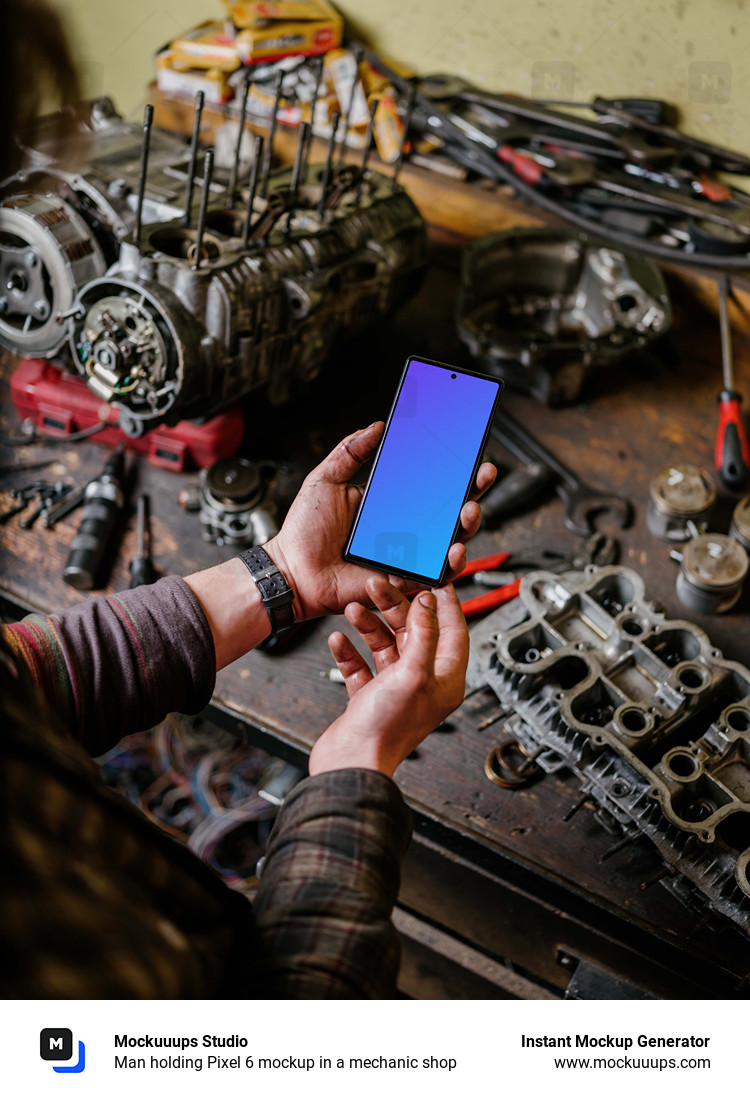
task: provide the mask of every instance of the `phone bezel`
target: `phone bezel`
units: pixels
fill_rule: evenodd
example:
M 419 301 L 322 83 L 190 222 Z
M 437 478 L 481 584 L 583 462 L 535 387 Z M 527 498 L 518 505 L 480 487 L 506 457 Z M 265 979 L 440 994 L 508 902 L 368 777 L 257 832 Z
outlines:
M 455 542 L 460 528 L 460 511 L 470 498 L 471 490 L 475 480 L 490 433 L 499 400 L 504 390 L 504 381 L 494 376 L 417 355 L 408 355 L 379 445 L 373 460 L 371 468 L 343 555 L 344 561 L 371 567 L 388 575 L 398 576 L 434 587 L 445 585 L 449 570 L 448 559 L 450 548 Z M 452 373 L 466 375 L 490 381 L 498 386 L 497 391 L 482 441 L 478 447 L 475 462 L 469 478 L 452 536 L 446 550 L 441 571 L 438 577 L 429 577 L 403 570 L 393 569 L 386 563 L 359 556 L 351 552 L 351 546 L 382 451 L 385 445 L 392 420 L 410 364 L 415 361 L 448 370 Z

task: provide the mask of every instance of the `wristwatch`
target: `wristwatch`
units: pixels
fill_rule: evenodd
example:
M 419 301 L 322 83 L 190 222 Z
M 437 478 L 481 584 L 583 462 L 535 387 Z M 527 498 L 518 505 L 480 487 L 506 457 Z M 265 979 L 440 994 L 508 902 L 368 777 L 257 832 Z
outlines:
M 261 599 L 271 622 L 271 637 L 292 626 L 294 621 L 292 605 L 294 594 L 285 577 L 263 548 L 258 546 L 245 551 L 238 556 L 250 572 L 261 593 Z

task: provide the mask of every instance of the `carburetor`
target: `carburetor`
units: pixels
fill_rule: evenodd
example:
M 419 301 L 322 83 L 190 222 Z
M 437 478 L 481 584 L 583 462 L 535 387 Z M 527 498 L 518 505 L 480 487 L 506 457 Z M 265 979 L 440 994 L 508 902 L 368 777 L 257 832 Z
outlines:
M 18 354 L 55 360 L 80 374 L 95 394 L 118 410 L 120 428 L 130 436 L 183 419 L 208 417 L 252 391 L 263 388 L 272 403 L 280 403 L 317 375 L 336 340 L 358 332 L 407 299 L 419 285 L 425 267 L 426 235 L 423 219 L 401 186 L 367 168 L 368 141 L 361 167 L 334 165 L 335 127 L 325 164 L 308 164 L 308 127 L 302 123 L 294 167 L 272 172 L 270 152 L 257 137 L 250 181 L 238 181 L 242 123 L 229 180 L 214 181 L 211 150 L 199 166 L 198 141 L 202 103 L 199 93 L 191 149 L 152 128 L 152 111 L 148 107 L 142 131 L 120 119 L 108 99 L 91 104 L 85 126 L 90 144 L 88 167 L 72 174 L 54 166 L 43 146 L 28 152 L 23 170 L 0 186 L 0 275 L 8 293 L 0 301 L 0 342 Z M 195 217 L 193 193 L 200 193 Z
M 472 627 L 468 686 L 489 686 L 508 715 L 504 723 L 512 742 L 545 773 L 568 769 L 578 778 L 584 798 L 596 803 L 599 822 L 633 842 L 643 838 L 656 846 L 664 862 L 662 882 L 690 907 L 723 914 L 750 936 L 750 668 L 724 658 L 701 629 L 684 620 L 668 620 L 646 599 L 643 579 L 629 568 L 587 566 L 584 572 L 528 574 L 521 582 L 519 598 Z

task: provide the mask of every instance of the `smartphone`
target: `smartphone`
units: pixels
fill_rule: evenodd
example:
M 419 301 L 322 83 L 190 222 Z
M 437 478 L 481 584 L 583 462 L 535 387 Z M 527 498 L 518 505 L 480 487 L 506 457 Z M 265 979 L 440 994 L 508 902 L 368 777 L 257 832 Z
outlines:
M 458 536 L 461 508 L 469 497 L 503 386 L 502 380 L 411 355 L 406 365 L 344 554 L 344 559 L 434 586 L 444 584 L 448 569 L 448 551 Z

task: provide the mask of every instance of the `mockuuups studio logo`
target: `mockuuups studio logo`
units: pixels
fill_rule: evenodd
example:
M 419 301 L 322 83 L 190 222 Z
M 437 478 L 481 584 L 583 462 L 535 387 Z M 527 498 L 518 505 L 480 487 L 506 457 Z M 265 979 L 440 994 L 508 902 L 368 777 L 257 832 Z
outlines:
M 40 1056 L 44 1061 L 65 1062 L 70 1062 L 73 1056 L 73 1035 L 71 1030 L 66 1028 L 45 1028 L 40 1031 Z M 56 1073 L 81 1073 L 85 1067 L 85 1049 L 83 1041 L 79 1041 L 77 1045 L 77 1063 L 70 1065 L 56 1065 L 52 1067 Z
M 688 85 L 689 97 L 693 102 L 707 104 L 723 104 L 729 102 L 731 89 L 731 65 L 727 62 L 702 62 L 697 61 L 690 63 L 688 69 Z
M 575 78 L 575 69 L 573 63 L 561 61 L 534 62 L 531 67 L 531 97 L 539 99 L 548 99 L 569 98 L 574 94 Z

